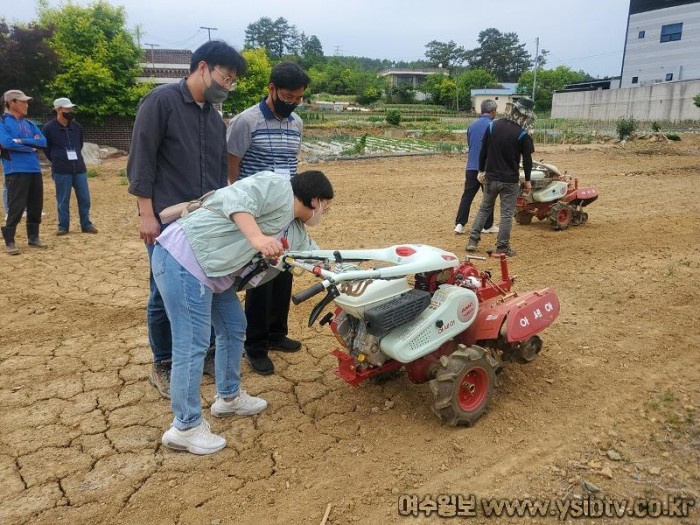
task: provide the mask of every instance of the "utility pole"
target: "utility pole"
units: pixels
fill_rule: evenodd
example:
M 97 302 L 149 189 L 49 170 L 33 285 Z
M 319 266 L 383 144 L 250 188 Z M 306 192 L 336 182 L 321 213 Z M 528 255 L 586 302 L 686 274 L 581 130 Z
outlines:
M 134 33 L 137 40 L 137 44 L 140 49 L 141 47 L 141 38 L 143 35 L 142 25 L 141 27 L 140 23 L 138 26 L 137 24 L 134 30 Z
M 334 56 L 340 56 L 341 52 L 341 46 L 337 45 L 336 44 L 334 52 Z
M 154 47 L 159 47 L 161 46 L 157 44 L 145 43 L 143 44 L 151 47 L 151 58 L 152 68 L 155 69 L 154 52 Z
M 536 44 L 535 65 L 533 77 L 533 81 L 532 98 L 534 104 L 535 98 L 536 83 L 537 75 L 537 71 L 539 59 L 539 37 L 537 37 L 536 40 Z
M 214 30 L 214 31 L 218 30 L 218 28 L 206 26 L 200 26 L 200 29 L 204 29 L 208 31 L 208 40 L 211 41 L 211 31 Z

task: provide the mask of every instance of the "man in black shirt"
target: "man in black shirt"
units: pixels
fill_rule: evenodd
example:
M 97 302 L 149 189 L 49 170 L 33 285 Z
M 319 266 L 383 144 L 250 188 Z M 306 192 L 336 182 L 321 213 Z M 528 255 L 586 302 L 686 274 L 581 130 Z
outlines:
M 228 174 L 228 155 L 226 145 L 226 125 L 214 105 L 225 101 L 236 86 L 237 78 L 245 73 L 247 66 L 245 59 L 233 48 L 222 41 L 209 41 L 198 48 L 192 55 L 189 75 L 178 83 L 158 86 L 143 98 L 137 109 L 127 169 L 130 194 L 136 196 L 140 220 L 139 229 L 140 238 L 145 242 L 149 260 L 153 251 L 155 240 L 166 226 L 161 223 L 158 214 L 167 207 L 182 202 L 196 199 L 209 191 L 226 187 Z M 149 380 L 164 397 L 170 397 L 170 375 L 172 359 L 171 327 L 164 304 L 151 272 L 147 316 L 149 339 L 154 361 Z M 205 360 L 205 373 L 213 374 L 214 369 L 211 352 Z
M 510 246 L 510 235 L 517 196 L 519 191 L 519 167 L 521 157 L 525 176 L 525 189 L 528 193 L 531 189 L 530 179 L 534 146 L 532 139 L 524 128 L 534 120 L 533 101 L 524 97 L 515 102 L 507 111 L 506 118 L 494 121 L 486 131 L 483 139 L 479 165 L 479 178 L 484 183 L 484 194 L 481 206 L 472 227 L 468 244 L 466 249 L 470 252 L 476 251 L 480 238 L 480 234 L 490 213 L 492 214 L 496 199 L 500 195 L 501 219 L 495 253 L 502 253 L 509 257 L 517 254 Z

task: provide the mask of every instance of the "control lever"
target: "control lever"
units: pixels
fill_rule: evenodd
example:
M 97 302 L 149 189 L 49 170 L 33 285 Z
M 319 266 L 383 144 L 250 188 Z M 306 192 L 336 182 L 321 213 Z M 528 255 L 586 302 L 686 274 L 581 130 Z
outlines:
M 336 298 L 340 295 L 340 293 L 335 285 L 333 285 L 328 288 L 328 292 L 326 296 L 314 307 L 310 315 L 308 323 L 308 327 L 312 326 L 318 317 L 328 304 L 329 304 Z
M 268 261 L 264 258 L 260 252 L 257 254 L 260 258 L 252 270 L 251 270 L 243 277 L 238 285 L 238 291 L 242 291 L 247 284 L 257 275 L 267 270 L 272 266 L 277 266 L 279 261 L 277 258 L 273 258 Z M 280 239 L 283 249 L 287 250 L 289 246 L 287 238 L 284 237 Z

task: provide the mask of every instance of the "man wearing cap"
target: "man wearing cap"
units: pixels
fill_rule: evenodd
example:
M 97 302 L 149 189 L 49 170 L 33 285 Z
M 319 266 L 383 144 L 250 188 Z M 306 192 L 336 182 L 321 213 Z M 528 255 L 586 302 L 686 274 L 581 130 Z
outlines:
M 46 146 L 46 140 L 40 129 L 32 122 L 26 118 L 30 98 L 19 90 L 10 90 L 4 93 L 5 109 L 0 125 L 0 145 L 3 149 L 2 161 L 8 192 L 8 216 L 2 232 L 8 254 L 17 256 L 20 252 L 15 243 L 16 228 L 26 207 L 27 215 L 27 234 L 29 246 L 40 248 L 47 247 L 40 241 L 39 233 L 43 204 L 43 185 L 40 165 L 37 150 Z
M 90 206 L 90 196 L 85 163 L 82 155 L 83 141 L 83 134 L 81 125 L 75 119 L 74 104 L 67 98 L 63 97 L 54 100 L 54 108 L 57 117 L 45 124 L 43 130 L 47 142 L 47 146 L 44 151 L 47 158 L 51 161 L 52 175 L 55 183 L 58 214 L 58 226 L 57 235 L 64 235 L 68 233 L 70 220 L 70 204 L 71 190 L 75 189 L 80 221 L 81 232 L 96 234 L 98 231 L 92 223 L 89 216 Z
M 533 110 L 534 102 L 525 96 L 513 104 L 508 104 L 505 118 L 493 121 L 487 129 L 483 139 L 479 162 L 479 173 L 478 178 L 484 185 L 484 194 L 481 206 L 473 224 L 466 250 L 470 252 L 476 251 L 480 239 L 480 235 L 489 215 L 493 210 L 496 198 L 500 195 L 501 217 L 495 253 L 511 257 L 517 254 L 510 246 L 510 236 L 517 195 L 519 191 L 519 167 L 521 157 L 525 176 L 524 184 L 526 193 L 531 190 L 530 178 L 532 166 L 532 154 L 534 150 L 534 144 L 526 129 L 535 118 Z

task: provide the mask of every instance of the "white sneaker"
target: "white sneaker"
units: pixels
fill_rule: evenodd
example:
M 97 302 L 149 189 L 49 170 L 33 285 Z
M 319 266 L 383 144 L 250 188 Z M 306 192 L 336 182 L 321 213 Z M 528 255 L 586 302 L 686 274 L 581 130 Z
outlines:
M 226 446 L 226 442 L 225 438 L 212 433 L 210 429 L 210 425 L 206 420 L 202 420 L 202 422 L 196 427 L 183 431 L 171 426 L 163 435 L 161 441 L 163 445 L 176 450 L 185 450 L 193 454 L 202 455 L 211 454 L 220 451 Z
M 254 415 L 263 411 L 267 406 L 267 401 L 261 398 L 250 396 L 244 389 L 240 389 L 238 396 L 228 401 L 217 395 L 214 402 L 211 407 L 211 414 L 216 417 L 225 417 L 235 415 Z
M 488 234 L 495 234 L 499 233 L 499 226 L 495 225 L 488 229 L 483 229 L 481 233 Z
M 464 226 L 460 224 L 456 224 L 454 230 L 455 233 L 458 234 L 464 234 L 465 230 L 464 231 Z

